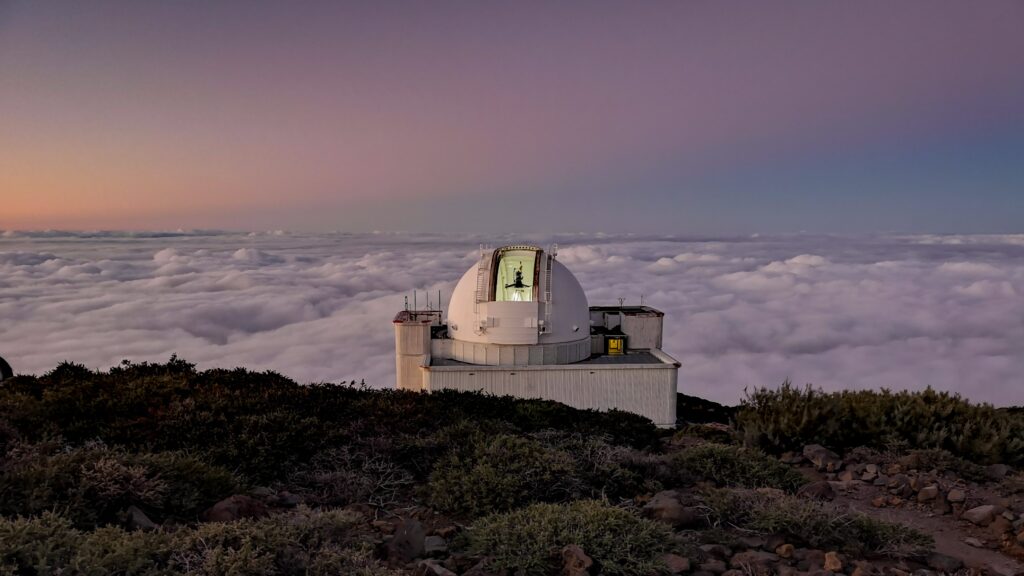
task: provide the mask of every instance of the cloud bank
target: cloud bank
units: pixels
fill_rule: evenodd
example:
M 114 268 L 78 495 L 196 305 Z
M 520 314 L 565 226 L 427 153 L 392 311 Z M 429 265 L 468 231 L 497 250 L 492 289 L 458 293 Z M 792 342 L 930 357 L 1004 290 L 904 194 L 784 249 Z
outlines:
M 560 244 L 559 258 L 579 277 L 592 304 L 643 301 L 667 312 L 664 349 L 681 361 L 680 391 L 726 402 L 739 401 L 745 388 L 777 385 L 786 379 L 831 390 L 872 388 L 919 389 L 929 386 L 1000 405 L 1024 404 L 1024 235 L 694 238 L 608 235 L 532 236 L 513 238 L 394 234 L 322 234 L 191 232 L 166 233 L 40 233 L 0 232 L 0 353 L 21 373 L 43 373 L 64 359 L 103 369 L 124 360 L 165 360 L 172 352 L 200 365 L 275 370 L 301 381 L 364 380 L 375 388 L 394 385 L 392 317 L 413 289 L 436 304 L 438 289 L 446 299 L 460 275 L 476 261 L 479 242 L 525 241 Z

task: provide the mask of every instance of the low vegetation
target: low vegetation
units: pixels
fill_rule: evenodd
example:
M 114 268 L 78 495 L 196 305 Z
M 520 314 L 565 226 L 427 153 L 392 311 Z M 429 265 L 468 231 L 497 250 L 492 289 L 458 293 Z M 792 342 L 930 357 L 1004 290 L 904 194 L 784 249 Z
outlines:
M 691 571 L 710 557 L 699 544 L 727 545 L 733 556 L 749 549 L 751 536 L 763 535 L 763 552 L 774 552 L 777 540 L 817 552 L 838 551 L 857 557 L 919 558 L 932 545 L 928 536 L 902 526 L 881 522 L 814 498 L 832 498 L 828 481 L 809 486 L 798 465 L 818 479 L 860 483 L 880 490 L 877 507 L 891 507 L 907 501 L 949 516 L 952 505 L 966 506 L 960 479 L 998 482 L 1009 493 L 1019 493 L 1020 474 L 1005 466 L 1024 464 L 1024 415 L 937 393 L 826 393 L 790 387 L 755 391 L 737 410 L 695 400 L 681 412 L 687 424 L 670 433 L 633 414 L 574 410 L 559 403 L 450 392 L 428 394 L 370 389 L 353 383 L 300 385 L 274 372 L 200 370 L 174 357 L 165 364 L 126 364 L 102 373 L 67 363 L 40 377 L 17 377 L 0 384 L 0 574 L 352 574 L 366 576 L 406 574 L 429 553 L 421 549 L 408 556 L 391 544 L 402 538 L 441 538 L 448 551 L 433 554 L 458 574 L 470 572 L 468 561 L 485 562 L 492 573 L 553 574 L 562 571 L 564 547 L 573 543 L 594 563 L 590 575 L 651 575 L 692 558 Z M 803 459 L 801 448 L 814 442 L 838 452 L 827 465 Z M 210 513 L 211 505 L 238 505 L 227 519 Z M 808 559 L 772 560 L 793 567 Z M 791 451 L 783 461 L 771 455 Z
M 359 532 L 362 518 L 355 514 L 339 511 L 318 512 L 304 509 L 259 520 L 204 524 L 172 531 L 132 532 L 114 526 L 87 531 L 76 528 L 67 518 L 48 512 L 36 517 L 0 518 L 0 574 L 116 574 L 142 576 L 177 574 L 204 576 L 277 574 L 300 576 L 350 574 L 361 576 L 388 576 L 399 572 L 386 569 L 372 555 L 372 546 L 366 535 Z
M 479 520 L 468 533 L 469 548 L 472 552 L 493 556 L 495 568 L 504 568 L 527 575 L 542 575 L 557 571 L 557 551 L 568 544 L 578 544 L 601 568 L 601 573 L 611 575 L 643 575 L 658 571 L 661 567 L 659 556 L 671 548 L 672 542 L 668 529 L 662 524 L 640 519 L 634 513 L 597 501 L 577 501 L 569 504 L 536 504 L 510 512 L 492 515 Z
M 675 456 L 672 462 L 680 477 L 690 476 L 696 479 L 713 483 L 722 487 L 759 488 L 766 487 L 776 488 L 789 492 L 794 492 L 807 481 L 798 471 L 759 451 L 736 446 L 708 443 L 687 449 Z
M 748 395 L 736 413 L 736 423 L 746 444 L 776 453 L 800 449 L 803 445 L 817 443 L 841 451 L 863 446 L 880 449 L 939 449 L 948 451 L 979 464 L 1003 463 L 1014 466 L 1024 465 L 1024 418 L 1017 412 L 997 409 L 988 404 L 974 404 L 956 395 L 929 389 L 921 392 L 851 391 L 828 393 L 808 387 L 803 389 L 786 384 L 777 389 L 759 389 Z
M 865 515 L 844 510 L 830 503 L 767 492 L 714 490 L 705 495 L 709 518 L 714 525 L 740 529 L 749 533 L 784 536 L 788 542 L 816 548 L 837 549 L 852 553 L 878 553 L 894 557 L 918 555 L 932 548 L 932 537 L 905 526 L 873 519 Z

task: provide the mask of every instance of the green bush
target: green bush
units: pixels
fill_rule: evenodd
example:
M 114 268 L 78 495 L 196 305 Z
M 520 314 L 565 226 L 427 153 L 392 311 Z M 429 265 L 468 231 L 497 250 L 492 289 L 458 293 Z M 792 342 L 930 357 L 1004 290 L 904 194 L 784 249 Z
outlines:
M 973 404 L 956 395 L 929 389 L 917 392 L 865 391 L 849 391 L 826 393 L 809 387 L 802 389 L 785 384 L 777 390 L 759 389 L 746 397 L 736 416 L 736 422 L 746 444 L 774 452 L 801 449 L 804 444 L 818 443 L 839 451 L 861 446 L 882 449 L 896 445 L 912 449 L 943 449 L 980 464 L 1003 463 L 1017 466 L 1024 465 L 1024 417 L 1011 411 L 999 410 L 987 404 Z
M 673 458 L 672 463 L 680 477 L 689 477 L 714 483 L 719 486 L 751 488 L 771 487 L 793 492 L 807 481 L 804 476 L 789 466 L 758 451 L 737 446 L 708 443 L 686 449 Z
M 504 434 L 489 436 L 478 434 L 467 445 L 453 448 L 434 468 L 427 487 L 431 504 L 445 511 L 475 516 L 510 509 L 530 502 L 566 500 L 578 489 L 573 473 L 573 459 L 565 452 L 549 449 L 535 439 Z
M 399 573 L 381 567 L 372 557 L 372 544 L 359 530 L 361 519 L 353 514 L 339 511 L 321 512 L 300 508 L 292 513 L 230 523 L 211 523 L 172 532 L 128 532 L 115 526 L 85 532 L 74 528 L 69 520 L 49 512 L 35 518 L 0 519 L 0 574 L 126 575 L 153 576 L 168 574 L 211 576 L 281 574 L 294 576 L 349 574 L 360 576 L 391 576 Z
M 816 548 L 837 549 L 853 554 L 874 553 L 897 557 L 920 554 L 931 549 L 933 542 L 931 537 L 909 527 L 874 519 L 863 514 L 850 512 L 831 503 L 785 495 L 776 495 L 745 490 L 712 490 L 704 496 L 711 524 L 767 535 L 780 535 L 792 543 Z
M 601 573 L 611 575 L 645 575 L 660 570 L 658 558 L 671 548 L 671 535 L 664 525 L 639 518 L 629 511 L 613 507 L 598 501 L 579 501 L 568 504 L 537 504 L 510 512 L 488 516 L 475 523 L 468 532 L 468 542 L 471 553 L 493 557 L 495 568 L 513 570 L 526 575 L 549 574 L 558 563 L 553 558 L 563 546 L 577 544 L 601 567 Z
M 573 459 L 574 498 L 628 499 L 640 494 L 660 491 L 663 487 L 662 481 L 671 479 L 662 457 L 628 447 L 611 444 L 608 437 L 600 435 L 587 435 L 551 430 L 531 435 L 546 447 L 569 455 Z
M 120 514 L 130 505 L 138 506 L 159 519 L 192 520 L 201 511 L 215 502 L 235 492 L 240 487 L 237 479 L 228 471 L 182 453 L 130 453 L 122 449 L 91 443 L 79 448 L 70 448 L 52 442 L 32 445 L 14 445 L 4 457 L 0 477 L 0 515 L 35 515 L 50 510 L 63 511 L 78 527 L 87 527 L 119 521 Z
M 924 471 L 936 470 L 943 471 L 949 470 L 966 479 L 978 482 L 987 480 L 988 476 L 984 467 L 968 461 L 942 449 L 926 449 L 924 450 L 912 450 L 899 459 L 900 464 L 906 469 L 914 469 Z

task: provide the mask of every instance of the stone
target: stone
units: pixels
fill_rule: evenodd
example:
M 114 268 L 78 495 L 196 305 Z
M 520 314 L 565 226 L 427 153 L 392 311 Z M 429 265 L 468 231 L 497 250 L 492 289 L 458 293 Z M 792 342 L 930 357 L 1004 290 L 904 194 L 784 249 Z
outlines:
M 887 500 L 885 496 L 879 496 L 874 498 L 871 502 L 872 506 L 877 508 L 881 508 L 886 506 Z
M 825 500 L 829 501 L 835 499 L 835 492 L 831 485 L 828 481 L 818 481 L 805 484 L 798 489 L 797 495 L 806 498 L 817 500 Z
M 448 547 L 445 538 L 435 535 L 431 536 L 427 536 L 424 540 L 424 553 L 429 556 L 439 555 L 447 552 Z
M 931 501 L 935 499 L 939 496 L 939 490 L 938 486 L 934 485 L 930 485 L 921 488 L 917 495 L 918 502 L 926 502 Z
M 940 553 L 936 552 L 931 554 L 927 558 L 927 565 L 931 568 L 940 572 L 950 574 L 955 573 L 963 567 L 963 563 L 960 559 Z
M 441 565 L 437 560 L 428 559 L 420 561 L 413 572 L 413 576 L 457 576 L 457 574 Z
M 700 520 L 701 516 L 697 508 L 685 506 L 681 501 L 679 493 L 673 490 L 657 492 L 644 506 L 641 511 L 646 517 L 663 522 L 677 528 L 681 528 L 696 525 Z
M 952 503 L 959 503 L 964 502 L 966 498 L 966 494 L 963 490 L 954 488 L 950 490 L 947 494 L 947 500 Z
M 461 576 L 494 576 L 495 572 L 489 569 L 492 561 L 490 557 L 483 558 L 468 570 Z
M 787 559 L 792 558 L 794 554 L 794 545 L 786 543 L 781 545 L 775 549 L 775 552 L 779 557 Z
M 574 544 L 570 544 L 561 549 L 561 556 L 563 563 L 563 568 L 561 574 L 564 576 L 588 576 L 593 565 L 593 561 L 583 550 L 580 546 Z
M 141 509 L 131 504 L 126 511 L 126 523 L 129 530 L 142 530 L 147 531 L 157 529 L 158 525 L 151 520 Z
M 723 560 L 727 559 L 732 556 L 732 551 L 726 546 L 718 544 L 707 544 L 700 546 L 700 550 L 711 557 Z
M 937 497 L 932 502 L 932 506 L 933 512 L 939 515 L 948 514 L 952 512 L 952 506 L 942 492 L 939 492 Z
M 386 543 L 386 557 L 393 565 L 404 565 L 425 554 L 425 531 L 422 524 L 414 519 L 406 519 L 397 524 L 393 538 Z
M 1011 468 L 1005 464 L 993 464 L 985 468 L 986 476 L 994 481 L 999 481 L 1005 478 L 1011 470 Z
M 973 547 L 980 548 L 984 548 L 984 543 L 980 539 L 973 537 L 969 537 L 964 539 L 965 543 Z
M 843 564 L 837 552 L 831 551 L 825 554 L 823 566 L 824 569 L 831 572 L 841 572 L 843 568 Z
M 983 505 L 968 510 L 963 513 L 962 518 L 976 525 L 983 526 L 988 526 L 994 520 L 996 507 L 993 505 Z
M 736 538 L 736 540 L 743 548 L 750 549 L 754 549 L 763 548 L 765 545 L 765 539 L 758 536 L 741 536 Z
M 1012 523 L 1000 515 L 995 517 L 988 527 L 991 534 L 998 539 L 1004 534 L 1012 531 L 1013 527 Z
M 233 495 L 218 502 L 208 509 L 202 515 L 202 520 L 209 522 L 231 522 L 246 518 L 259 518 L 269 515 L 265 504 L 247 495 Z
M 271 488 L 264 486 L 260 486 L 252 489 L 249 493 L 253 497 L 261 499 L 267 499 L 274 496 L 275 492 Z
M 818 444 L 805 445 L 802 452 L 804 457 L 812 463 L 818 471 L 837 472 L 842 465 L 842 461 L 837 454 Z
M 689 559 L 678 555 L 670 553 L 662 556 L 662 561 L 671 574 L 681 574 L 689 571 L 691 565 Z
M 281 491 L 272 499 L 272 503 L 277 506 L 289 508 L 293 508 L 299 505 L 302 501 L 299 496 L 287 491 Z
M 709 572 L 715 574 L 723 574 L 728 568 L 728 567 L 723 560 L 714 559 L 705 562 L 699 565 L 701 571 Z
M 780 461 L 786 464 L 795 465 L 802 463 L 804 460 L 803 456 L 794 452 L 784 452 L 780 457 Z
M 730 560 L 729 566 L 736 569 L 745 569 L 755 567 L 767 567 L 779 562 L 779 557 L 773 553 L 755 550 L 748 550 L 735 554 Z
M 856 479 L 858 479 L 856 473 L 851 470 L 845 470 L 838 475 L 838 480 L 845 482 L 851 482 Z

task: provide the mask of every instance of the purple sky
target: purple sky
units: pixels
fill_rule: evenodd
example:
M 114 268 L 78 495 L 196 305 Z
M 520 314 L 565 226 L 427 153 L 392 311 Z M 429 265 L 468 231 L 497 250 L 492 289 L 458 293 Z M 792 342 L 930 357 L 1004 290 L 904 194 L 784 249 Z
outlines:
M 0 2 L 0 228 L 285 228 L 297 230 L 572 231 L 590 230 L 725 233 L 809 231 L 1018 232 L 1024 219 L 1024 1 L 780 2 L 206 2 Z

